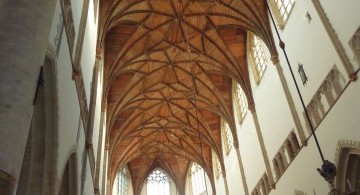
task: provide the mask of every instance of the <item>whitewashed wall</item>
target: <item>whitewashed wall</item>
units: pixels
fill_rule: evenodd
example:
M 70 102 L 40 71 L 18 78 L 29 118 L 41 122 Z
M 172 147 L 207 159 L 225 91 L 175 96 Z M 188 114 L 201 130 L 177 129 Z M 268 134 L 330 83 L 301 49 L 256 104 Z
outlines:
M 56 7 L 49 41 L 50 47 L 54 47 L 55 53 L 57 45 L 55 39 L 61 37 L 61 45 L 56 63 L 57 69 L 57 81 L 59 105 L 59 133 L 57 163 L 57 191 L 60 186 L 64 169 L 71 154 L 75 152 L 77 157 L 77 190 L 78 194 L 94 194 L 94 190 L 93 179 L 91 173 L 89 159 L 85 146 L 85 139 L 83 123 L 80 118 L 80 109 L 78 97 L 74 80 L 72 80 L 72 64 L 69 51 L 65 29 L 64 28 L 61 35 L 61 24 L 60 15 L 62 15 L 60 1 L 58 1 Z M 90 83 L 97 83 L 92 80 L 93 70 L 95 63 L 97 31 L 97 20 L 94 19 L 94 5 L 92 1 L 89 2 L 89 9 L 84 38 L 84 42 L 81 57 L 82 74 L 84 81 L 87 102 L 90 103 Z M 95 111 L 93 137 L 94 154 L 96 160 L 100 126 L 101 98 L 102 85 L 99 85 L 98 90 L 95 94 L 96 98 L 95 103 Z M 80 22 L 84 1 L 72 0 L 71 3 L 76 34 L 74 42 L 74 53 L 79 35 Z M 101 166 L 100 178 L 102 178 L 102 166 Z M 102 84 L 101 77 L 99 77 L 100 84 Z M 102 158 L 98 163 L 102 163 L 103 153 Z M 104 148 L 104 141 L 101 147 Z M 100 191 L 102 189 L 100 185 Z
M 348 82 L 347 74 L 341 61 L 312 2 L 313 1 L 295 1 L 294 7 L 284 29 L 280 31 L 280 36 L 285 43 L 288 56 L 306 105 L 310 102 L 327 75 L 335 65 L 339 71 L 345 83 Z M 252 90 L 260 125 L 272 171 L 274 171 L 272 160 L 289 134 L 295 127 L 290 111 L 276 68 L 270 60 L 269 53 L 265 47 L 265 54 L 268 61 L 266 71 L 259 85 L 256 84 L 250 68 Z M 359 126 L 358 117 L 360 113 L 360 82 L 356 81 L 349 84 L 343 93 L 316 130 L 320 144 L 323 150 L 325 158 L 333 162 L 336 157 L 335 153 L 338 146 L 338 141 L 349 140 L 360 142 Z M 313 138 L 310 137 L 307 146 L 302 149 L 275 185 L 276 189 L 271 191 L 270 195 L 277 195 L 294 194 L 295 189 L 310 194 L 325 194 L 329 191 L 327 184 L 316 170 L 322 163 Z M 354 59 L 354 54 L 350 48 L 348 43 L 355 31 L 360 25 L 359 1 L 352 0 L 344 2 L 320 0 L 327 15 L 343 47 L 355 70 L 359 68 Z M 242 124 L 237 123 L 239 145 L 249 192 L 251 193 L 265 171 L 264 162 L 255 129 L 254 123 L 250 111 Z M 223 150 L 230 194 L 245 194 L 243 188 L 238 166 L 234 166 L 237 162 L 236 153 L 232 156 L 233 150 L 227 156 Z M 306 130 L 302 107 L 284 57 L 282 50 L 278 47 L 280 64 L 282 68 L 304 130 Z M 302 63 L 309 80 L 307 85 L 303 86 L 297 70 L 298 62 Z M 308 11 L 312 18 L 310 23 L 305 16 Z M 216 180 L 216 186 L 222 190 L 220 180 Z M 274 37 L 277 46 L 279 40 Z M 305 136 L 309 137 L 309 133 L 305 132 Z M 273 34 L 276 34 L 273 28 Z

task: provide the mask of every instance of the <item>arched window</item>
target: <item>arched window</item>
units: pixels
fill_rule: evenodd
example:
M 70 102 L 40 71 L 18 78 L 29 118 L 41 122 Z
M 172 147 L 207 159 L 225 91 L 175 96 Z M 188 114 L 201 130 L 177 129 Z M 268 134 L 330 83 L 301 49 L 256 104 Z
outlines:
M 225 147 L 226 152 L 228 155 L 233 145 L 233 139 L 231 130 L 229 126 L 226 122 L 222 120 L 222 128 L 223 136 L 223 140 Z
M 113 195 L 127 195 L 128 193 L 128 173 L 126 167 L 124 167 L 117 173 L 113 186 Z
M 213 150 L 212 154 L 213 164 L 214 171 L 216 178 L 220 178 L 219 177 L 222 172 L 222 170 L 220 162 L 215 152 Z
M 237 108 L 236 108 L 238 115 L 240 123 L 243 121 L 246 115 L 248 108 L 248 103 L 244 92 L 242 88 L 238 83 L 234 82 L 235 90 L 234 88 L 235 98 L 235 104 Z
M 170 195 L 170 182 L 168 176 L 160 169 L 156 169 L 148 176 L 147 181 L 147 195 Z
M 254 35 L 252 35 L 251 38 L 250 47 L 251 45 L 250 56 L 252 57 L 252 61 L 255 78 L 255 79 L 258 85 L 266 69 L 266 60 L 263 48 L 263 44 L 262 40 L 258 37 Z
M 191 181 L 192 191 L 192 195 L 199 195 L 206 191 L 204 171 L 202 167 L 196 163 L 194 162 L 193 161 L 191 168 Z
M 274 14 L 280 28 L 283 29 L 285 23 L 288 18 L 291 11 L 293 7 L 295 0 L 272 0 L 270 2 L 274 12 Z

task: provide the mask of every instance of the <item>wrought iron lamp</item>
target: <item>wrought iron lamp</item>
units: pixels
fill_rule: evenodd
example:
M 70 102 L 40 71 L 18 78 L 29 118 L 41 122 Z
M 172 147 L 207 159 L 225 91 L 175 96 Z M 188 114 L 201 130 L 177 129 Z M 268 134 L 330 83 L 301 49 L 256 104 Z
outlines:
M 303 67 L 303 64 L 298 62 L 298 72 L 302 80 L 303 85 L 306 85 L 307 81 L 308 81 L 308 77 L 307 77 Z
M 307 110 L 296 80 L 292 69 L 285 49 L 285 43 L 282 41 L 269 6 L 267 1 L 264 2 L 266 2 L 266 6 L 269 13 L 270 17 L 278 38 L 279 40 L 279 45 L 282 50 L 286 60 L 289 69 L 293 80 L 304 111 L 307 120 L 309 125 L 317 147 L 319 152 L 319 154 L 323 163 L 321 167 L 316 170 L 320 173 L 320 174 L 328 183 L 330 190 L 329 195 L 335 195 L 337 191 L 334 184 L 334 180 L 336 175 L 336 166 L 331 162 L 325 159 L 324 157 L 315 132 L 315 130 L 310 119 L 309 115 L 308 110 Z M 302 79 L 303 83 L 307 81 L 307 78 L 304 71 L 301 63 L 301 67 L 299 63 L 299 65 L 299 72 Z M 300 72 L 301 70 L 300 69 L 302 69 L 302 73 Z

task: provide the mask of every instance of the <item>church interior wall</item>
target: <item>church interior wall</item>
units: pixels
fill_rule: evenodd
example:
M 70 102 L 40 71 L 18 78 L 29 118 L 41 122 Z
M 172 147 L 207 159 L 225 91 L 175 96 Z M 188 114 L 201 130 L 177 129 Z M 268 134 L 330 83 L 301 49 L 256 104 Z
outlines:
M 61 27 L 59 18 L 62 12 L 59 0 L 56 5 L 51 32 L 49 38 L 49 42 L 56 52 L 56 43 L 55 38 L 61 36 L 61 43 L 56 63 L 57 68 L 58 84 L 59 91 L 58 95 L 59 103 L 59 142 L 57 160 L 58 158 L 57 171 L 58 179 L 57 186 L 60 187 L 63 173 L 68 159 L 71 154 L 75 152 L 77 156 L 77 187 L 78 194 L 90 194 L 94 193 L 94 185 L 91 173 L 89 159 L 85 145 L 84 125 L 80 115 L 80 108 L 77 90 L 75 85 L 75 81 L 72 78 L 73 70 L 72 65 L 74 58 L 70 56 L 66 31 L 60 31 Z M 95 52 L 97 32 L 97 22 L 94 18 L 94 12 L 93 3 L 90 3 L 82 51 L 81 58 L 82 78 L 83 78 L 88 108 L 90 103 L 91 83 L 97 83 L 92 80 L 95 61 Z M 92 138 L 94 149 L 94 155 L 96 160 L 99 133 L 100 127 L 101 99 L 102 86 L 99 85 L 95 94 L 95 103 L 94 129 Z M 76 37 L 78 37 L 79 26 L 80 22 L 82 6 L 84 1 L 71 1 L 72 11 Z M 75 37 L 73 51 L 75 51 L 77 40 Z M 98 163 L 104 163 L 101 158 Z M 98 77 L 99 82 L 103 77 Z M 104 140 L 101 147 L 104 148 Z M 103 166 L 99 166 L 102 172 Z M 104 157 L 103 153 L 99 153 Z M 101 171 L 100 177 L 103 175 Z
M 360 63 L 355 60 L 354 53 L 349 46 L 350 37 L 351 38 L 355 32 L 360 26 L 359 22 L 360 14 L 358 7 L 360 6 L 359 1 L 353 0 L 347 1 L 345 4 L 340 1 L 333 1 L 329 3 L 325 0 L 320 0 L 323 7 L 326 11 L 326 15 L 331 22 L 332 26 L 335 30 L 339 38 L 350 61 L 356 70 L 360 65 Z
M 252 117 L 250 111 L 248 111 L 242 123 L 239 122 L 238 117 L 236 117 L 236 125 L 238 134 L 239 144 L 239 148 L 241 156 L 243 163 L 246 180 L 249 189 L 255 186 L 257 182 L 258 178 L 260 178 L 263 173 L 265 169 L 265 165 L 264 165 L 260 147 Z M 234 177 L 232 174 L 234 169 L 239 169 L 239 164 L 234 150 L 232 150 L 229 156 L 226 156 L 224 151 L 225 160 L 225 164 L 231 164 L 231 167 L 225 167 L 227 171 L 229 177 L 228 181 L 231 181 L 233 177 L 238 179 L 241 175 Z M 234 183 L 234 185 L 229 185 L 229 190 L 231 193 L 232 189 L 230 186 L 235 186 L 242 188 L 242 179 Z M 250 168 L 248 167 L 256 167 L 256 169 Z M 231 159 L 228 158 L 230 155 Z
M 238 162 L 235 149 L 233 147 L 230 151 L 228 155 L 227 155 L 225 151 L 225 147 L 223 147 L 223 155 L 225 168 L 227 181 L 228 186 L 229 190 L 229 194 L 239 193 L 243 193 L 244 190 L 241 184 L 242 184 L 242 180 Z M 219 178 L 217 182 L 223 187 L 221 188 L 225 188 L 223 180 L 223 176 L 220 174 Z M 240 149 L 242 146 L 240 143 L 239 145 Z M 216 194 L 220 194 L 218 190 Z M 224 189 L 223 189 L 221 190 L 226 190 Z
M 360 81 L 350 82 L 346 69 L 331 41 L 312 1 L 296 1 L 284 29 L 280 31 L 280 35 L 286 45 L 286 50 L 307 107 L 320 90 L 330 71 L 335 68 L 339 71 L 339 78 L 342 83 L 343 91 L 333 105 L 327 105 L 327 111 L 316 127 L 316 132 L 326 159 L 336 163 L 338 142 L 342 140 L 359 142 L 360 138 L 359 129 L 360 101 Z M 260 127 L 275 183 L 269 194 L 274 195 L 281 195 L 294 194 L 295 189 L 310 194 L 326 194 L 329 190 L 327 184 L 315 169 L 321 167 L 321 161 L 313 138 L 310 134 L 304 117 L 302 108 L 282 51 L 278 48 L 280 65 L 283 69 L 285 77 L 305 134 L 308 139 L 306 145 L 301 144 L 284 92 L 276 67 L 270 60 L 271 56 L 264 44 L 265 54 L 267 61 L 267 69 L 259 84 L 256 83 L 249 61 L 249 72 L 256 111 L 260 123 Z M 88 155 L 84 125 L 82 120 L 77 88 L 72 77 L 73 69 L 72 65 L 79 36 L 80 23 L 84 1 L 71 0 L 75 33 L 73 54 L 69 54 L 69 47 L 66 30 L 61 31 L 60 15 L 62 15 L 60 0 L 58 0 L 56 6 L 49 39 L 49 48 L 57 55 L 55 60 L 56 78 L 58 94 L 58 140 L 56 173 L 57 179 L 55 184 L 58 192 L 61 185 L 62 176 L 69 158 L 74 152 L 76 156 L 76 175 L 77 179 L 76 188 L 78 194 L 94 194 L 94 175 Z M 106 187 L 107 175 L 105 135 L 101 136 L 106 127 L 106 114 L 102 115 L 102 93 L 103 89 L 102 62 L 96 62 L 96 51 L 98 22 L 94 17 L 94 3 L 90 0 L 81 55 L 81 67 L 88 110 L 94 109 L 93 124 L 93 133 L 91 139 L 92 149 L 94 153 L 95 164 L 99 169 L 99 191 L 104 192 Z M 252 114 L 249 109 L 244 120 L 240 122 L 239 117 L 235 117 L 240 153 L 244 169 L 247 186 L 250 194 L 257 186 L 266 169 Z M 349 41 L 360 24 L 358 19 L 360 2 L 355 0 L 349 0 L 348 2 L 319 0 L 327 15 L 354 69 L 358 70 L 359 66 L 349 45 Z M 217 195 L 226 195 L 225 182 L 227 183 L 229 194 L 245 194 L 236 150 L 233 146 L 229 153 L 222 147 L 226 176 L 225 181 L 222 175 L 213 178 Z M 283 146 L 285 141 L 292 131 L 296 134 L 301 148 L 296 154 L 295 159 L 290 161 L 288 154 L 284 157 L 287 162 L 286 167 L 280 178 L 277 177 L 272 160 Z M 297 72 L 298 62 L 303 64 L 309 80 L 304 86 Z M 206 182 L 208 194 L 213 194 L 210 180 L 206 174 Z M 185 194 L 191 194 L 190 184 L 191 178 L 187 177 Z M 171 179 L 172 194 L 177 194 L 174 183 Z M 97 84 L 97 90 L 91 98 L 91 91 Z M 305 15 L 308 12 L 312 18 L 309 22 Z M 275 31 L 272 26 L 275 41 L 278 45 Z M 144 186 L 140 194 L 147 194 Z M 93 80 L 93 74 L 98 74 L 97 80 Z M 56 42 L 61 36 L 61 46 Z M 0 0 L 0 13 L 2 8 L 2 1 Z M 59 54 L 55 52 L 59 46 Z M 100 63 L 97 70 L 96 63 Z M 93 105 L 91 99 L 95 98 Z M 134 191 L 130 190 L 129 195 Z
M 221 174 L 220 173 L 219 177 L 216 177 L 216 175 L 214 175 L 214 181 L 215 179 L 214 185 L 215 183 L 216 194 L 223 194 L 225 195 L 226 193 L 225 187 L 224 184 L 224 180 Z

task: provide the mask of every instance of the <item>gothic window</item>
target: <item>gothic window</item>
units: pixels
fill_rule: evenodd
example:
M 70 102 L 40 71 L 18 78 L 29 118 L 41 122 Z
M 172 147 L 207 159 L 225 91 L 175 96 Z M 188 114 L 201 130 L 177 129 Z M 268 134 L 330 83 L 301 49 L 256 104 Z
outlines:
M 248 103 L 244 92 L 242 88 L 239 84 L 235 83 L 234 83 L 236 87 L 235 88 L 235 98 L 236 104 L 235 104 L 237 108 L 239 120 L 241 124 L 246 115 L 248 107 Z
M 286 22 L 293 7 L 295 0 L 273 0 L 270 2 L 274 12 L 275 17 L 277 20 L 278 24 L 281 29 L 285 28 L 284 27 L 285 22 Z
M 264 44 L 263 43 L 260 38 L 254 35 L 251 38 L 251 50 L 250 54 L 253 60 L 252 62 L 253 66 L 254 73 L 256 81 L 259 85 L 259 83 L 266 69 L 266 60 L 262 44 Z
M 233 145 L 233 139 L 231 130 L 228 124 L 224 121 L 222 121 L 222 130 L 224 135 L 223 136 L 226 153 L 229 154 L 230 151 Z
M 215 152 L 213 151 L 212 155 L 213 157 L 213 166 L 216 178 L 220 178 L 219 177 L 222 172 L 221 165 L 219 160 Z
M 147 195 L 170 195 L 170 182 L 168 176 L 160 169 L 156 169 L 148 176 L 147 181 Z
M 114 182 L 113 189 L 113 195 L 127 195 L 128 189 L 128 181 L 127 170 L 124 166 L 117 174 Z
M 205 174 L 203 168 L 199 165 L 197 163 L 193 162 L 191 168 L 191 177 L 192 191 L 192 195 L 199 195 L 206 191 L 205 177 L 204 174 Z

